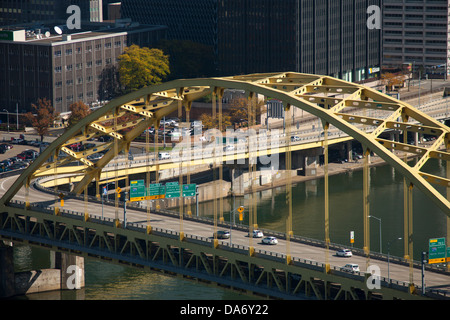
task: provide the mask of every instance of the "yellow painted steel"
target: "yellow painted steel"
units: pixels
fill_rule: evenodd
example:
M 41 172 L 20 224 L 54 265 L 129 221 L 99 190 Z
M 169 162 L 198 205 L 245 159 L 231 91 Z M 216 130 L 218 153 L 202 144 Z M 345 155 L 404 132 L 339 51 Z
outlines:
M 367 87 L 326 76 L 286 72 L 244 75 L 217 78 L 183 79 L 144 88 L 115 99 L 90 114 L 55 140 L 21 175 L 4 195 L 0 201 L 7 204 L 27 181 L 39 176 L 51 176 L 55 174 L 53 166 L 46 162 L 55 151 L 61 149 L 67 159 L 55 159 L 57 184 L 64 181 L 75 183 L 74 192 L 80 194 L 89 183 L 98 177 L 102 181 L 105 177 L 104 167 L 109 163 L 151 124 L 159 124 L 159 120 L 163 117 L 177 111 L 180 105 L 186 106 L 198 99 L 211 93 L 216 88 L 242 90 L 277 99 L 317 117 L 348 135 L 341 140 L 356 139 L 392 166 L 418 189 L 435 202 L 445 215 L 450 216 L 450 202 L 433 185 L 436 181 L 448 187 L 450 179 L 446 177 L 435 177 L 421 171 L 422 167 L 430 158 L 449 159 L 450 155 L 446 150 L 442 150 L 444 141 L 448 140 L 449 130 L 445 125 L 407 104 Z M 378 136 L 385 130 L 393 128 L 401 132 L 426 132 L 435 135 L 436 141 L 430 146 L 405 150 L 405 144 L 395 144 L 393 148 L 400 148 L 409 153 L 422 152 L 417 166 L 411 167 L 395 154 Z M 68 143 L 83 140 L 100 135 L 108 135 L 114 138 L 114 147 L 110 145 L 108 150 L 102 158 L 96 162 L 88 161 L 87 154 L 82 154 L 67 152 Z M 152 171 L 179 166 L 176 163 L 162 163 L 160 167 L 152 165 Z M 85 164 L 81 167 L 65 167 L 72 160 L 80 160 Z M 117 178 L 125 175 L 126 168 L 122 168 L 116 163 L 116 172 Z M 146 172 L 148 165 L 144 165 L 141 169 L 129 168 L 128 174 L 139 171 Z M 228 157 L 235 159 L 239 157 L 248 158 L 248 152 L 241 155 L 227 155 L 222 160 Z M 137 116 L 137 120 L 122 120 L 128 113 Z M 255 151 L 255 155 L 270 154 L 271 150 Z M 291 151 L 303 149 L 305 146 L 290 145 Z M 323 141 L 316 141 L 308 146 L 323 146 Z M 199 162 L 206 163 L 205 159 L 190 161 L 191 166 Z M 370 110 L 375 114 L 369 117 L 364 114 L 364 110 Z M 405 121 L 401 125 L 395 121 L 400 115 Z M 281 146 L 278 152 L 287 152 L 287 146 Z

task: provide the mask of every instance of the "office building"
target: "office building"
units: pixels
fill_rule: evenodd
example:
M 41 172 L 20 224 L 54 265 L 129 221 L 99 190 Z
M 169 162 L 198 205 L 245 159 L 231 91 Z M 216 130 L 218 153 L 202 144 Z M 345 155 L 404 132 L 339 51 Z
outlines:
M 72 5 L 80 7 L 81 21 L 99 22 L 103 22 L 103 14 L 104 2 L 108 3 L 112 0 L 31 0 L 2 0 L 0 6 L 0 26 L 5 25 L 10 25 L 26 23 L 50 21 L 58 19 L 66 19 L 70 17 L 72 13 L 67 13 L 67 8 Z
M 142 23 L 162 24 L 168 26 L 168 39 L 187 39 L 212 46 L 215 55 L 216 75 L 227 75 L 279 71 L 289 71 L 329 75 L 352 81 L 358 81 L 379 75 L 381 63 L 381 30 L 367 28 L 367 8 L 371 5 L 381 5 L 381 0 L 210 0 L 122 0 L 122 17 L 127 17 Z
M 14 113 L 18 104 L 19 112 L 30 111 L 32 103 L 36 103 L 39 98 L 48 98 L 52 103 L 56 111 L 62 113 L 67 112 L 70 104 L 80 100 L 89 105 L 93 106 L 104 100 L 109 100 L 112 96 L 112 79 L 119 55 L 123 53 L 125 47 L 134 44 L 151 47 L 166 35 L 166 27 L 160 26 L 139 25 L 128 21 L 118 21 L 114 24 L 102 23 L 83 23 L 83 29 L 72 33 L 56 34 L 52 27 L 61 23 L 57 21 L 51 24 L 41 24 L 37 30 L 34 24 L 0 28 L 0 93 L 0 106 Z
M 387 69 L 395 69 L 401 68 L 402 64 L 408 64 L 414 68 L 416 72 L 420 69 L 422 73 L 426 72 L 430 74 L 434 72 L 443 74 L 450 61 L 449 32 L 448 34 L 450 11 L 450 2 L 446 0 L 384 0 L 383 4 L 383 33 L 382 37 L 383 41 L 383 67 Z

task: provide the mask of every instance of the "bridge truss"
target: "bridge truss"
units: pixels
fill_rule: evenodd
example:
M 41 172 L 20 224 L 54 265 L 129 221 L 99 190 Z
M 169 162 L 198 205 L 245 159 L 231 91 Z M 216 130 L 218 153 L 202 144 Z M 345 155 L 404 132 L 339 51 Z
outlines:
M 450 218 L 450 203 L 447 196 L 438 191 L 438 186 L 449 188 L 450 176 L 442 177 L 424 172 L 424 165 L 433 158 L 450 162 L 448 127 L 407 104 L 367 87 L 326 76 L 285 72 L 280 73 L 255 74 L 218 78 L 177 80 L 141 89 L 118 98 L 91 113 L 55 140 L 20 176 L 0 200 L 0 206 L 7 211 L 15 194 L 24 186 L 26 195 L 33 179 L 45 176 L 54 178 L 55 204 L 58 203 L 58 178 L 69 177 L 74 184 L 73 193 L 85 195 L 85 222 L 90 220 L 87 203 L 87 192 L 89 184 L 95 181 L 97 197 L 99 194 L 99 185 L 107 180 L 104 171 L 106 165 L 113 163 L 120 152 L 128 153 L 132 141 L 152 125 L 158 129 L 162 118 L 177 112 L 180 116 L 184 110 L 188 123 L 193 102 L 209 95 L 212 101 L 212 116 L 218 119 L 217 130 L 224 131 L 223 122 L 222 97 L 226 89 L 244 90 L 247 97 L 248 127 L 256 126 L 257 100 L 259 96 L 274 98 L 283 102 L 285 112 L 295 107 L 319 118 L 323 126 L 323 137 L 320 143 L 324 150 L 325 190 L 325 242 L 329 244 L 328 165 L 329 130 L 340 130 L 361 143 L 363 147 L 364 165 L 363 175 L 364 227 L 364 249 L 369 260 L 370 245 L 369 238 L 370 193 L 369 170 L 370 153 L 375 153 L 404 176 L 404 255 L 412 262 L 412 188 L 418 188 L 435 203 L 446 216 Z M 292 188 L 290 175 L 286 175 L 286 199 L 290 207 L 286 227 L 288 254 L 285 259 L 288 266 L 293 262 L 289 252 L 289 240 L 292 235 Z M 103 135 L 111 136 L 112 140 L 80 152 L 75 152 L 68 146 Z M 155 182 L 159 181 L 159 158 L 150 159 L 150 137 L 146 130 L 147 184 L 150 182 L 150 173 L 155 171 Z M 291 153 L 294 146 L 290 139 L 290 133 L 294 124 L 293 119 L 285 119 L 286 125 L 285 146 L 286 170 L 291 169 Z M 425 148 L 408 144 L 408 133 L 413 134 L 419 133 L 434 136 L 433 143 Z M 254 188 L 250 184 L 249 193 L 249 224 L 250 232 L 258 226 Z M 223 220 L 222 198 L 214 197 L 214 223 L 216 228 L 218 223 Z M 381 133 L 388 129 L 397 131 L 402 139 L 395 141 L 380 138 Z M 219 173 L 218 180 L 222 179 L 223 154 L 213 154 Z M 249 147 L 245 154 L 248 159 L 254 159 L 260 154 L 249 146 L 253 142 L 248 138 Z M 152 234 L 150 206 L 147 206 L 147 233 Z M 103 150 L 104 154 L 96 163 L 90 160 L 88 156 Z M 115 228 L 122 226 L 118 213 L 118 197 L 116 193 L 116 207 Z M 251 176 L 257 171 L 255 161 L 248 160 L 248 169 Z M 412 165 L 407 163 L 407 155 L 417 156 L 419 160 Z M 191 162 L 178 160 L 179 169 L 190 166 Z M 118 163 L 113 179 L 116 183 L 120 179 Z M 252 237 L 249 237 L 249 256 L 253 256 Z M 179 240 L 183 241 L 184 235 L 181 222 Z M 74 161 L 80 161 L 82 165 L 68 166 Z M 180 221 L 185 216 L 180 205 Z M 124 177 L 128 186 L 128 175 L 125 168 Z M 25 201 L 25 209 L 30 208 L 29 200 Z M 55 215 L 59 214 L 59 206 L 55 205 Z M 182 185 L 184 175 L 180 174 L 179 178 Z M 188 168 L 187 178 L 189 184 L 190 176 Z M 155 144 L 155 156 L 159 149 Z M 218 247 L 218 238 L 213 243 Z M 157 130 L 155 140 L 159 141 Z

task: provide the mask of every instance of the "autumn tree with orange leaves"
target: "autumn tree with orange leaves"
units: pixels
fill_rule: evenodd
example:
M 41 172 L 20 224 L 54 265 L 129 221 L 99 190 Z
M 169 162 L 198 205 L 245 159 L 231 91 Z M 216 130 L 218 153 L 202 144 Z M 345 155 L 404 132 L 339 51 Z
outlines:
M 54 123 L 55 120 L 59 118 L 59 113 L 55 112 L 50 100 L 45 98 L 39 99 L 37 105 L 31 104 L 33 111 L 25 114 L 26 119 L 30 122 L 32 127 L 36 130 L 42 141 L 45 134 L 47 134 L 50 126 Z

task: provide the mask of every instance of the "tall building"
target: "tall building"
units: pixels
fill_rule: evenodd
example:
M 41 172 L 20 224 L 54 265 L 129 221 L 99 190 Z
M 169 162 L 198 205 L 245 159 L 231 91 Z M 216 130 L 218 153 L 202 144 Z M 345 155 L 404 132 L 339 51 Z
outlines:
M 101 101 L 110 99 L 114 83 L 114 69 L 117 65 L 117 58 L 124 52 L 124 48 L 132 44 L 151 47 L 166 36 L 166 26 L 149 26 L 120 21 L 115 24 L 101 23 L 82 23 L 83 29 L 70 33 L 56 34 L 51 27 L 59 24 L 59 22 L 40 25 L 39 29 L 33 29 L 33 24 L 0 28 L 0 93 L 0 105 L 11 112 L 15 112 L 17 104 L 20 112 L 31 111 L 31 103 L 36 103 L 38 99 L 45 97 L 51 101 L 56 111 L 61 113 L 68 112 L 69 105 L 80 100 L 89 105 L 94 105 Z
M 0 4 L 0 26 L 5 25 L 10 25 L 35 22 L 35 23 L 59 19 L 69 18 L 72 13 L 67 13 L 67 8 L 71 5 L 77 5 L 80 9 L 81 17 L 81 21 L 99 22 L 103 21 L 103 0 L 26 0 L 2 0 Z
M 384 0 L 383 5 L 383 33 L 382 37 L 383 41 L 383 57 L 382 61 L 385 68 L 399 68 L 405 63 L 414 66 L 415 70 L 421 69 L 424 71 L 433 69 L 437 72 L 444 73 L 446 68 L 450 62 L 449 32 L 450 0 Z
M 381 5 L 381 0 L 201 0 L 122 0 L 122 17 L 127 17 L 142 23 L 154 23 L 168 25 L 168 39 L 187 39 L 210 45 L 214 48 L 217 75 L 247 74 L 257 72 L 290 71 L 330 75 L 352 81 L 363 80 L 378 74 L 381 64 L 381 30 L 367 28 L 367 8 L 371 5 Z

